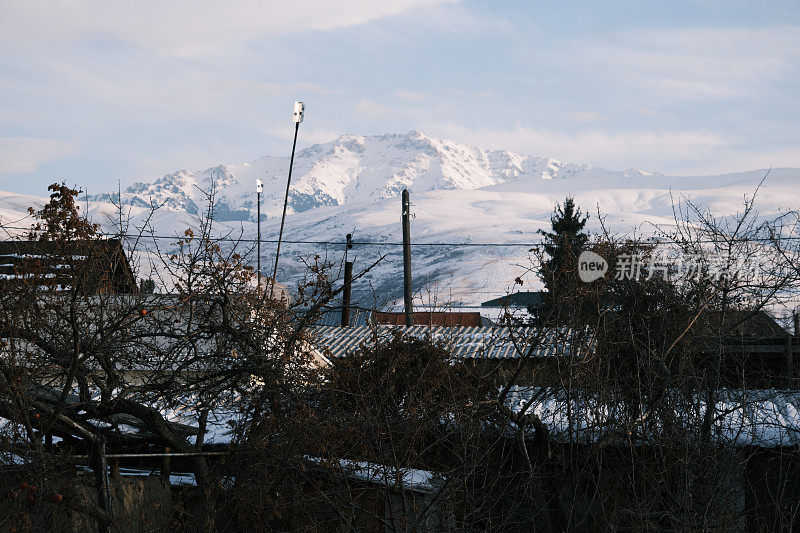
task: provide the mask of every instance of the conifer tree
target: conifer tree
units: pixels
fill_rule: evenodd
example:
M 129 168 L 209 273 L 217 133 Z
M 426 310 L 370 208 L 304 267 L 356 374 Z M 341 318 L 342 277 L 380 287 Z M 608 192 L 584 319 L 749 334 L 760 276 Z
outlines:
M 540 230 L 540 234 L 544 236 L 544 251 L 548 257 L 541 262 L 539 274 L 551 298 L 559 297 L 559 293 L 567 292 L 569 286 L 573 286 L 577 278 L 577 259 L 588 240 L 588 235 L 583 231 L 589 216 L 582 213 L 580 208 L 576 207 L 573 197 L 567 197 L 562 205 L 558 204 L 551 218 L 551 232 Z

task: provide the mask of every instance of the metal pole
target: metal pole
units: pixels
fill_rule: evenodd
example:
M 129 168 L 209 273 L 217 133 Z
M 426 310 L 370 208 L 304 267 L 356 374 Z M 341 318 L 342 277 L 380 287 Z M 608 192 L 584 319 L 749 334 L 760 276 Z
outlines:
M 794 352 L 798 336 L 800 336 L 800 316 L 796 308 L 793 313 L 794 337 L 790 341 L 790 345 L 788 351 L 788 378 L 794 378 L 795 371 Z
M 409 192 L 405 188 L 402 193 L 402 219 L 403 241 L 404 279 L 404 293 L 405 321 L 407 327 L 413 325 L 412 289 L 411 266 L 410 237 L 410 209 Z
M 291 155 L 287 184 L 280 228 L 273 273 L 270 291 L 270 298 L 273 298 L 274 287 L 276 282 L 276 277 L 283 231 L 288 201 L 288 197 L 291 180 L 294 156 L 299 127 L 300 122 L 295 122 L 295 127 L 294 138 Z
M 106 458 L 112 459 L 127 458 L 151 458 L 174 457 L 182 457 L 219 456 L 230 455 L 231 451 L 210 451 L 206 452 L 191 452 L 147 453 L 128 453 L 106 454 Z M 90 459 L 91 455 L 68 455 L 67 459 L 77 460 L 81 459 Z
M 261 292 L 261 250 L 260 246 L 261 242 L 260 215 L 260 206 L 261 204 L 260 199 L 261 193 L 258 189 L 257 196 L 257 292 Z

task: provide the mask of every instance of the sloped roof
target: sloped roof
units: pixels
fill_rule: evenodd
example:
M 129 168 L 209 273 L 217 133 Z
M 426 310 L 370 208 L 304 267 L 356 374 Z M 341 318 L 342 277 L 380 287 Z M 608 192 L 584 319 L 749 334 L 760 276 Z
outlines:
M 430 311 L 416 312 L 413 313 L 413 322 L 415 325 L 436 326 L 445 326 L 449 327 L 456 326 L 483 326 L 482 318 L 479 312 L 460 312 L 438 311 Z M 401 326 L 405 324 L 405 314 L 402 312 L 375 312 L 374 316 L 376 324 L 381 324 Z
M 0 284 L 17 283 L 23 280 L 32 280 L 39 285 L 58 289 L 79 284 L 81 290 L 87 293 L 96 293 L 102 291 L 121 293 L 137 293 L 136 281 L 124 250 L 119 239 L 69 242 L 37 241 L 14 240 L 10 241 L 0 241 Z
M 449 311 L 414 311 L 414 325 L 425 326 L 488 326 L 493 325 L 492 321 L 477 312 Z M 351 307 L 349 327 L 360 326 L 373 326 L 377 324 L 385 325 L 404 326 L 405 322 L 404 312 L 384 312 L 356 307 Z M 341 308 L 324 309 L 314 321 L 314 325 L 321 326 L 341 326 Z M 301 316 L 307 309 L 298 309 L 294 312 Z
M 506 403 L 511 410 L 519 414 L 528 405 L 527 413 L 536 414 L 555 440 L 588 443 L 603 440 L 629 445 L 631 439 L 645 443 L 649 440 L 647 434 L 630 434 L 631 426 L 625 426 L 627 405 L 577 391 L 570 397 L 565 389 L 522 386 L 515 386 L 510 390 Z M 800 392 L 771 389 L 747 390 L 722 389 L 718 395 L 713 433 L 714 442 L 721 444 L 767 447 L 800 446 Z M 682 406 L 674 418 L 686 427 L 699 429 L 704 421 L 705 403 L 695 390 L 682 400 L 696 406 L 698 410 L 687 408 L 681 401 L 673 404 Z M 639 432 L 644 428 L 658 432 L 660 423 L 652 421 L 645 424 L 636 424 Z M 648 419 L 663 416 L 660 405 L 651 413 L 645 412 L 642 417 Z
M 341 326 L 341 308 L 335 308 L 333 309 L 326 309 L 321 311 L 314 321 L 314 325 L 319 326 Z M 350 308 L 350 326 L 367 326 L 373 323 L 372 315 L 373 311 L 365 309 L 355 308 Z M 309 310 L 305 309 L 296 309 L 292 311 L 300 317 Z
M 345 328 L 334 326 L 312 326 L 308 331 L 311 341 L 317 349 L 325 351 L 334 359 L 354 354 L 362 346 L 374 346 L 376 341 L 380 344 L 389 341 L 397 331 L 407 336 L 444 344 L 450 352 L 453 358 L 459 359 L 468 358 L 513 359 L 532 350 L 531 357 L 548 357 L 572 354 L 574 346 L 583 340 L 572 330 L 565 328 L 552 328 L 546 329 L 531 327 L 518 328 L 496 327 L 461 327 L 417 326 L 405 327 L 381 325 L 375 327 L 365 326 Z
M 441 489 L 445 478 L 441 474 L 426 470 L 411 468 L 397 468 L 393 466 L 348 459 L 335 459 L 331 461 L 316 457 L 306 456 L 307 460 L 316 466 L 329 465 L 340 468 L 342 472 L 349 478 L 373 484 L 422 493 L 434 493 Z
M 291 304 L 292 298 L 291 293 L 287 285 L 276 281 L 273 286 L 272 278 L 262 275 L 260 278 L 260 288 L 259 285 L 259 278 L 255 277 L 250 280 L 250 286 L 257 289 L 264 293 L 271 291 L 270 297 L 277 301 L 284 301 L 287 305 Z
M 524 292 L 517 292 L 481 303 L 481 307 L 532 307 L 537 308 L 544 305 L 544 291 L 528 291 Z
M 733 328 L 727 333 L 730 335 L 743 337 L 766 336 L 784 336 L 789 334 L 783 327 L 779 325 L 775 319 L 766 312 L 761 310 L 755 312 L 747 310 L 728 310 L 725 314 L 725 324 L 726 328 Z M 720 319 L 720 313 L 716 311 L 709 311 L 705 316 L 706 320 L 712 324 L 718 323 Z

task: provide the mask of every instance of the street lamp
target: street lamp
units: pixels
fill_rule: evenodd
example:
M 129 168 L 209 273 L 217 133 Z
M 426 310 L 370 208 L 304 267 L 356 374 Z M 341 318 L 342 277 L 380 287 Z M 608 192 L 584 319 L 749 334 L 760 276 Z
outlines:
M 305 107 L 303 101 L 295 101 L 293 109 L 293 119 L 295 126 L 294 138 L 291 155 L 286 189 L 281 222 L 275 260 L 271 285 L 270 294 L 270 298 L 272 298 L 276 281 L 277 270 L 284 226 L 288 201 L 288 197 L 291 180 L 293 164 L 299 127 L 304 118 Z
M 261 261 L 261 252 L 260 247 L 261 239 L 260 218 L 261 194 L 263 191 L 263 182 L 260 178 L 256 180 L 257 200 L 257 290 L 261 291 L 261 269 L 260 265 Z

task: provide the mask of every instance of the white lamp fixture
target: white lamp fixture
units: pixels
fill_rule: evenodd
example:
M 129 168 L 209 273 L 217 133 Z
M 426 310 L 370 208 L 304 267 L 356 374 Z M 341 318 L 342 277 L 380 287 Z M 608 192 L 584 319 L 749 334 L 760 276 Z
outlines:
M 293 121 L 298 124 L 302 122 L 304 117 L 304 103 L 301 101 L 295 101 L 293 111 Z
M 257 191 L 257 193 L 262 193 L 263 191 L 263 183 L 262 179 L 257 179 L 256 187 Z
M 294 137 L 289 165 L 289 169 L 281 222 L 279 231 L 270 292 L 270 298 L 272 298 L 277 276 L 277 270 L 280 253 L 282 239 L 288 202 L 288 198 L 291 181 L 293 164 L 299 127 L 304 117 L 304 105 L 302 101 L 295 101 L 293 109 L 293 121 L 295 125 Z

